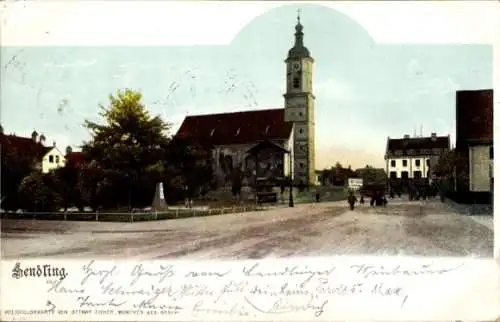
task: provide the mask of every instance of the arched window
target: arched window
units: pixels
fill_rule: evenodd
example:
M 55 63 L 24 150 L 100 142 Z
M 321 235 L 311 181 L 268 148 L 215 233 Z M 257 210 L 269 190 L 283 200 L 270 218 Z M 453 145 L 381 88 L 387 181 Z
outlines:
M 296 89 L 300 88 L 300 81 L 299 77 L 294 77 L 293 80 L 293 88 Z

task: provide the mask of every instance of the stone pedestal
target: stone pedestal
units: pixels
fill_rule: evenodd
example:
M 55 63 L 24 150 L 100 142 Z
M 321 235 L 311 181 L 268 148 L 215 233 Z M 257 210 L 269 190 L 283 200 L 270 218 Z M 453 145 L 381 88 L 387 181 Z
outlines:
M 154 197 L 152 203 L 152 209 L 158 210 L 162 210 L 167 208 L 167 202 L 166 204 L 163 188 L 163 184 L 160 182 L 156 184 L 156 188 Z

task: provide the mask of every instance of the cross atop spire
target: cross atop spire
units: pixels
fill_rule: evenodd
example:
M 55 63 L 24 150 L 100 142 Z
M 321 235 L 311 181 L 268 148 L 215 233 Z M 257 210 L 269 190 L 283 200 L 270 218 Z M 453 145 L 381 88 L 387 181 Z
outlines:
M 293 57 L 297 58 L 300 57 L 310 57 L 310 55 L 308 49 L 304 46 L 303 39 L 304 34 L 303 31 L 303 27 L 300 21 L 301 8 L 297 8 L 297 23 L 295 27 L 295 43 L 293 48 L 289 50 L 289 54 L 288 56 L 289 58 Z

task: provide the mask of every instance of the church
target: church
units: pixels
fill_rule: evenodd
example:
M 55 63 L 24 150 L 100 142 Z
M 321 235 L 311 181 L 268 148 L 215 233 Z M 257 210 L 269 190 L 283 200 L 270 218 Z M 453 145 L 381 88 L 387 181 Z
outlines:
M 298 15 L 295 30 L 295 43 L 289 51 L 285 61 L 286 65 L 286 91 L 284 95 L 284 108 L 262 109 L 227 113 L 187 116 L 183 121 L 176 135 L 180 137 L 189 137 L 193 140 L 211 148 L 214 174 L 219 183 L 227 182 L 230 172 L 236 168 L 248 174 L 248 177 L 259 176 L 259 169 L 263 169 L 277 177 L 291 177 L 295 184 L 305 184 L 312 185 L 316 183 L 315 164 L 315 134 L 313 80 L 313 72 L 314 60 L 304 44 L 304 38 L 303 27 L 300 20 Z M 271 153 L 265 158 L 255 159 L 251 153 L 259 147 L 271 147 Z

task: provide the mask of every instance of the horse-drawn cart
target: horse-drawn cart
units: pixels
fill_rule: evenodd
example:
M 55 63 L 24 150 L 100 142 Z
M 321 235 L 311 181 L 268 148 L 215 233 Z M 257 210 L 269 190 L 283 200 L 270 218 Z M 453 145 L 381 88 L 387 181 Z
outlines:
M 366 197 L 371 199 L 370 204 L 371 205 L 384 205 L 387 201 L 385 200 L 387 200 L 385 196 L 387 192 L 387 186 L 384 184 L 365 184 L 360 190 L 360 192 L 361 196 Z

